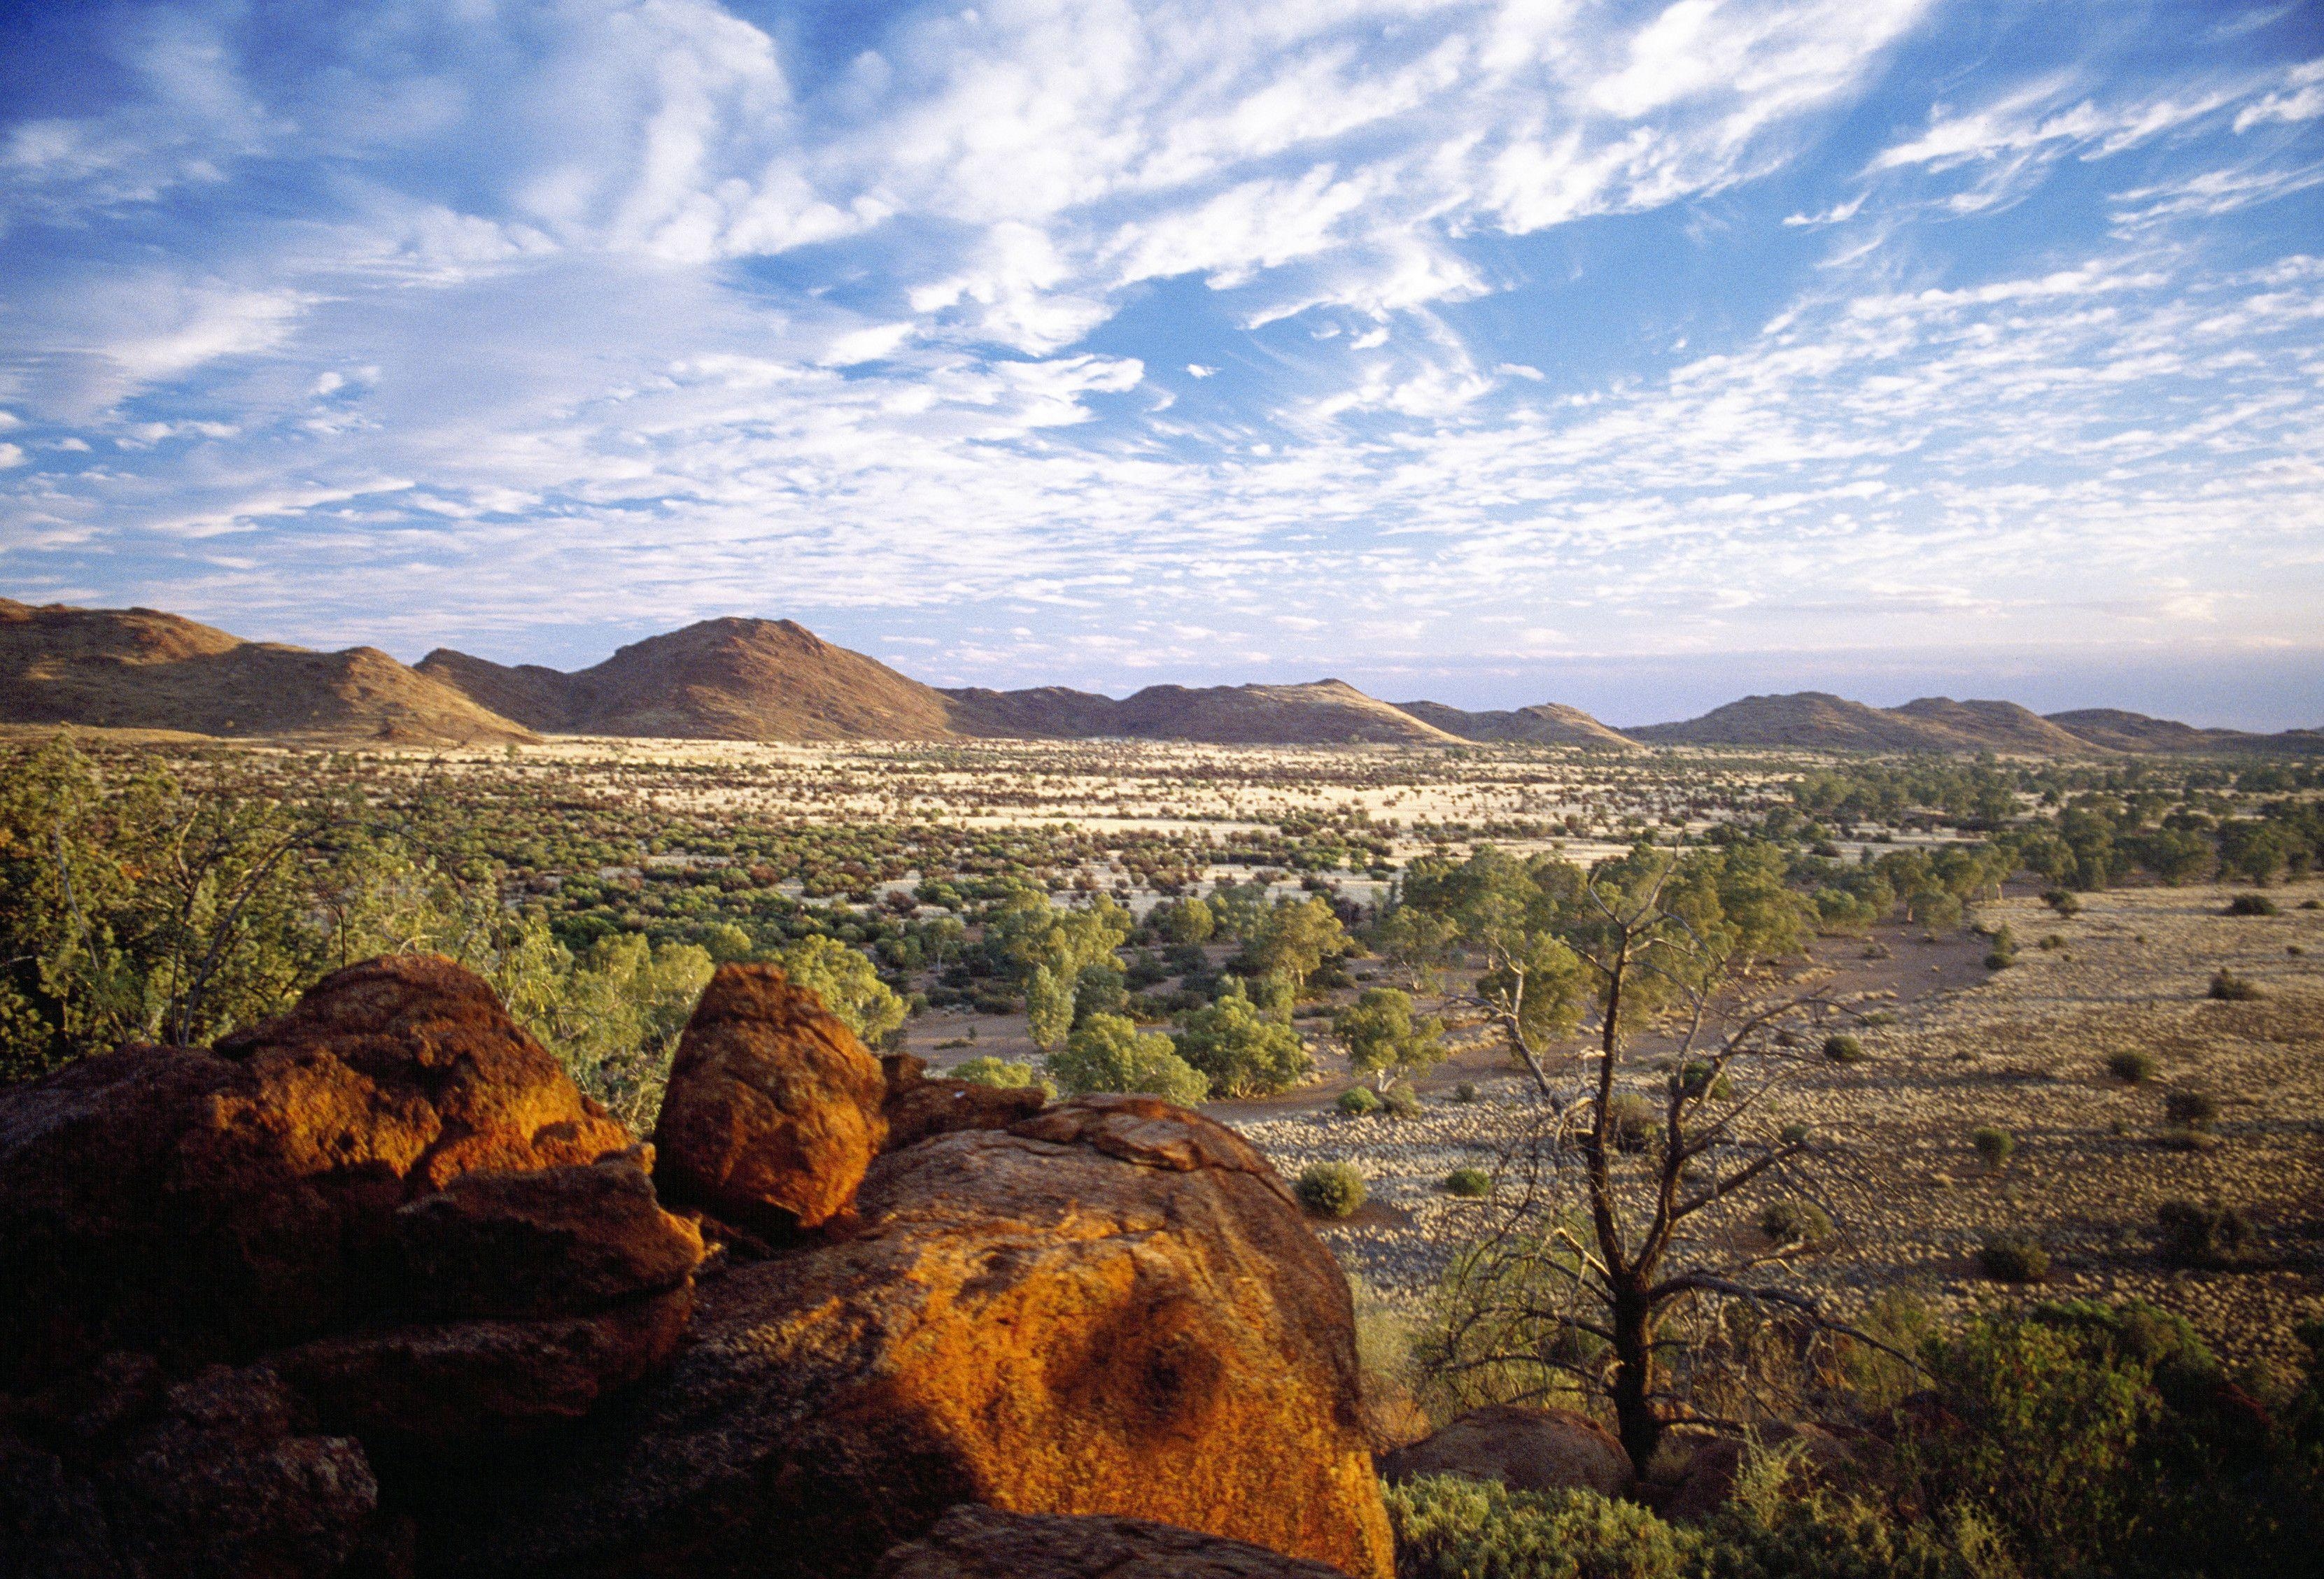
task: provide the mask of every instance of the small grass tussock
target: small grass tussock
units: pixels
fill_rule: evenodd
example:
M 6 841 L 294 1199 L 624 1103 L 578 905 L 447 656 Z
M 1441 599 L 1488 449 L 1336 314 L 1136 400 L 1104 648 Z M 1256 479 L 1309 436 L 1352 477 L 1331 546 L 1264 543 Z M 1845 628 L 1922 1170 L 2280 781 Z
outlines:
M 1823 1056 L 1828 1061 L 1837 1064 L 1850 1065 L 1862 1061 L 1867 1055 L 1861 1041 L 1852 1034 L 1839 1033 L 1828 1037 L 1822 1046 Z
M 1977 1126 L 1970 1131 L 1969 1139 L 1980 1160 L 1988 1171 L 1997 1171 L 2010 1161 L 2016 1148 L 2015 1137 L 2006 1129 L 1989 1125 Z
M 1453 1170 L 1445 1178 L 1444 1186 L 1448 1192 L 1457 1197 L 1474 1198 L 1490 1195 L 1493 1187 L 1491 1177 L 1483 1169 L 1464 1167 Z
M 2226 967 L 2221 967 L 2211 977 L 2206 996 L 2212 1000 L 2236 1002 L 2257 1000 L 2264 996 L 2257 985 L 2246 978 L 2238 976 Z
M 2050 1271 L 2051 1259 L 2045 1248 L 2030 1235 L 2015 1231 L 2006 1231 L 1988 1236 L 1978 1252 L 1978 1263 L 1988 1279 L 2011 1283 L 2033 1283 L 2042 1281 Z
M 2106 1069 L 2109 1074 L 2129 1085 L 2141 1085 L 2152 1079 L 2158 1071 L 2158 1061 L 2151 1053 L 2139 1050 L 2127 1050 L 2110 1054 L 2106 1060 Z

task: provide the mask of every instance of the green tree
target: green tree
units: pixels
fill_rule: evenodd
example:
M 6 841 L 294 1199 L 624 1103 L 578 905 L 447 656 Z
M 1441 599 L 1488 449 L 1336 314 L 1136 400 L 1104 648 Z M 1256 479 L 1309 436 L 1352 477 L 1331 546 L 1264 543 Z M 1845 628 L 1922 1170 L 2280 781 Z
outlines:
M 1227 988 L 1213 1005 L 1187 1014 L 1175 1041 L 1179 1057 L 1208 1078 L 1213 1092 L 1228 1097 L 1258 1095 L 1286 1088 L 1308 1072 L 1313 1065 L 1297 1034 L 1286 1024 L 1265 1014 L 1240 982 L 1231 979 Z
M 1073 978 L 1062 978 L 1044 963 L 1033 967 L 1026 984 L 1028 1033 L 1035 1045 L 1048 1053 L 1063 1046 L 1074 1023 L 1075 1002 Z
M 1384 1088 L 1391 1079 L 1434 1064 L 1444 1057 L 1442 1021 L 1432 1018 L 1416 1021 L 1411 996 L 1396 988 L 1369 988 L 1362 993 L 1357 1002 L 1333 1017 L 1333 1032 L 1348 1050 L 1351 1068 L 1360 1075 L 1371 1075 Z
M 859 950 L 825 935 L 803 939 L 782 950 L 776 959 L 794 984 L 815 992 L 829 1012 L 847 1024 L 866 1045 L 875 1047 L 903 1024 L 908 1009 L 902 999 L 881 979 L 869 959 Z
M 1318 896 L 1301 900 L 1285 895 L 1259 919 L 1245 944 L 1244 952 L 1261 974 L 1280 974 L 1289 979 L 1296 990 L 1302 989 L 1325 959 L 1345 954 L 1353 945 L 1330 904 Z
M 1199 945 L 1209 941 L 1216 928 L 1215 915 L 1208 904 L 1194 899 L 1178 899 L 1157 905 L 1148 919 L 1156 933 L 1167 942 L 1178 946 Z
M 1064 1049 L 1048 1056 L 1047 1068 L 1065 1090 L 1074 1094 L 1106 1091 L 1151 1094 L 1186 1106 L 1204 1101 L 1209 1093 L 1210 1080 L 1179 1056 L 1167 1035 L 1139 1032 L 1134 1023 L 1118 1014 L 1093 1014 L 1072 1032 Z

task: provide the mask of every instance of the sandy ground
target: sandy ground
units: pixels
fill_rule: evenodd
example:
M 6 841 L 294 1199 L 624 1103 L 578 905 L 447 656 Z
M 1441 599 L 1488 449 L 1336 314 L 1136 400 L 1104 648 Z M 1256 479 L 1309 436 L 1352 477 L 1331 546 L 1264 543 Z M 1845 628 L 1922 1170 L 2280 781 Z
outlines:
M 2319 888 L 2279 890 L 2282 916 L 2226 917 L 2223 888 L 2135 889 L 2090 895 L 2082 915 L 2063 921 L 2030 897 L 1987 907 L 2022 941 L 2016 966 L 1988 974 L 1979 944 L 1890 942 L 1893 959 L 1865 962 L 1834 984 L 1893 982 L 1895 1024 L 1861 1033 L 1869 1058 L 1853 1067 L 1808 1062 L 1781 1097 L 1783 1116 L 1810 1124 L 1830 1147 L 1803 1192 L 1826 1203 L 1841 1232 L 1830 1252 L 1795 1262 L 1793 1276 L 1850 1306 L 1902 1285 L 1951 1310 L 2055 1297 L 2147 1297 L 2188 1315 L 2230 1356 L 2296 1359 L 2295 1322 L 2324 1315 L 2324 912 L 2292 907 Z M 1484 1228 L 1491 1206 L 1450 1197 L 1442 1181 L 1457 1166 L 1492 1168 L 1536 1107 L 1528 1088 L 1482 1046 L 1426 1079 L 1419 1118 L 1346 1118 L 1326 1106 L 1342 1079 L 1277 1106 L 1216 1105 L 1290 1176 L 1316 1160 L 1351 1160 L 1365 1171 L 1379 1209 L 1321 1230 L 1350 1270 L 1399 1300 L 1421 1301 L 1454 1251 Z M 2233 1204 L 2254 1218 L 2260 1240 L 2246 1266 L 2231 1271 L 2180 1270 L 2157 1255 L 2156 1207 L 2173 1198 Z M 2054 1258 L 2048 1281 L 2030 1290 L 1986 1279 L 1975 1256 L 1987 1236 L 2006 1228 L 2034 1235 Z M 2210 1138 L 2189 1147 L 2164 1120 L 2166 1094 L 2201 1090 L 2218 1097 L 2222 1112 Z M 2009 1129 L 2018 1150 L 2000 1170 L 1985 1169 L 1969 1136 L 1981 1124 Z M 2108 1053 L 2144 1049 L 2160 1061 L 2154 1080 L 2133 1087 L 2106 1071 Z M 2246 1004 L 2207 997 L 2210 974 L 2223 964 L 2256 983 L 2264 996 Z M 1751 1197 L 1715 1228 L 1746 1235 L 1764 1197 Z M 1445 1093 L 1462 1078 L 1485 1088 L 1479 1102 L 1462 1105 Z M 1641 1068 L 1639 1088 L 1661 1076 Z

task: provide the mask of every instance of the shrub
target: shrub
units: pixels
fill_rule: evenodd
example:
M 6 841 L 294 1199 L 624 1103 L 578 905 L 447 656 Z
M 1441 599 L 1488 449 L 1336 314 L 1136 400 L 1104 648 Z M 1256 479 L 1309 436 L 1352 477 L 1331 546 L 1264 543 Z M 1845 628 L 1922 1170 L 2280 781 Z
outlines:
M 1828 1215 L 1814 1203 L 1799 1200 L 1783 1200 L 1771 1203 L 1760 1214 L 1759 1226 L 1763 1233 L 1775 1244 L 1812 1245 L 1831 1238 L 1834 1228 Z
M 2211 977 L 2208 989 L 2208 996 L 2212 999 L 2225 1001 L 2248 1001 L 2257 999 L 2263 996 L 2257 986 L 2246 978 L 2236 976 L 2223 966 Z
M 981 1085 L 1007 1088 L 1041 1087 L 1053 1097 L 1057 1092 L 1053 1082 L 1042 1078 L 1030 1063 L 1010 1061 L 988 1055 L 971 1059 L 940 1072 L 947 1078 Z
M 1465 1104 L 1474 1103 L 1479 1097 L 1479 1088 L 1472 1082 L 1464 1081 L 1456 1085 L 1453 1091 L 1453 1097 L 1455 1101 Z
M 1988 952 L 1984 958 L 1984 966 L 1989 971 L 1998 971 L 2011 967 L 2015 962 L 2014 953 L 1996 949 Z
M 1349 1115 L 1360 1117 L 1378 1112 L 1383 1105 L 1380 1097 L 1368 1087 L 1354 1086 L 1341 1093 L 1335 1103 L 1339 1111 Z
M 1416 1091 L 1408 1086 L 1398 1085 L 1391 1088 L 1381 1097 L 1382 1110 L 1389 1116 L 1398 1118 L 1418 1117 L 1422 1111 L 1422 1104 Z
M 1670 1525 L 1635 1503 L 1577 1490 L 1543 1493 L 1513 1492 L 1499 1483 L 1433 1474 L 1385 1488 L 1384 1495 L 1396 1543 L 1397 1579 L 1678 1579 L 1697 1571 L 1692 1555 L 1700 1537 Z
M 2002 1281 L 2019 1283 L 2038 1282 L 2047 1276 L 2051 1260 L 2045 1249 L 2031 1235 L 2015 1232 L 2006 1232 L 1987 1237 L 1978 1253 L 1979 1264 L 1987 1277 Z
M 1659 1117 L 1653 1103 L 1634 1092 L 1616 1092 L 1608 1106 L 1608 1133 L 1615 1149 L 1625 1152 L 1637 1152 L 1646 1149 L 1656 1132 Z
M 2218 1268 L 2234 1264 L 2249 1245 L 2253 1232 L 2249 1220 L 2236 1208 L 2178 1198 L 2163 1202 L 2157 1209 L 2157 1220 L 2162 1235 L 2162 1253 L 2166 1259 L 2186 1266 Z
M 1731 1095 L 1732 1088 L 1729 1079 L 1723 1074 L 1714 1076 L 1712 1062 L 1705 1060 L 1690 1060 L 1682 1066 L 1679 1074 L 1680 1086 L 1689 1097 L 1706 1097 L 1716 1102 L 1727 1100 Z
M 1989 1170 L 1997 1170 L 2006 1163 L 2014 1153 L 2015 1147 L 2015 1138 L 2007 1130 L 1993 1125 L 1979 1125 L 1970 1132 L 1969 1139 L 1984 1164 Z
M 2220 1110 L 2218 1099 L 2209 1093 L 2200 1091 L 2182 1091 L 2169 1093 L 2165 1098 L 2165 1115 L 2171 1123 L 2195 1133 L 2208 1132 L 2217 1120 Z
M 1840 1033 L 1829 1036 L 1823 1043 L 1822 1051 L 1826 1060 L 1839 1064 L 1852 1064 L 1861 1061 L 1866 1055 L 1861 1042 L 1852 1034 Z
M 1342 1161 L 1314 1163 L 1301 1172 L 1294 1189 L 1302 1203 L 1314 1216 L 1333 1218 L 1347 1218 L 1363 1205 L 1367 1194 L 1362 1174 L 1351 1164 Z
M 1796 1145 L 1805 1143 L 1812 1134 L 1811 1126 L 1803 1122 L 1793 1122 L 1784 1125 L 1779 1132 L 1779 1141 L 1785 1145 Z
M 2279 906 L 2266 895 L 2246 893 L 2236 895 L 2229 903 L 2225 913 L 2231 916 L 2273 916 L 2280 913 Z
M 2070 917 L 2080 913 L 2082 906 L 2077 897 L 2070 891 L 2061 888 L 2053 888 L 2043 893 L 2043 899 L 2055 913 L 2063 917 Z
M 2135 1050 L 2115 1052 L 2106 1060 L 2106 1068 L 2109 1073 L 2131 1085 L 2142 1084 L 2153 1078 L 2157 1069 L 2157 1061 L 2151 1053 Z
M 1490 1194 L 1492 1188 L 1491 1179 L 1482 1169 L 1465 1167 L 1454 1170 L 1445 1180 L 1445 1187 L 1452 1195 L 1467 1198 L 1479 1198 Z

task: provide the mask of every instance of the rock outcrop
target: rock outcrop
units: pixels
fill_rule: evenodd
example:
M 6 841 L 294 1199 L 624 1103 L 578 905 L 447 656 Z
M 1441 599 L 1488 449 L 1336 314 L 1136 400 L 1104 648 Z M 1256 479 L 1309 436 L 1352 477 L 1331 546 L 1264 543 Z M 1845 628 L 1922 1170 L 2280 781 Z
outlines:
M 290 1014 L 204 1051 L 134 1047 L 83 1060 L 48 1079 L 0 1095 L 0 1241 L 12 1247 L 12 1275 L 0 1281 L 0 1377 L 57 1367 L 117 1347 L 157 1353 L 175 1363 L 241 1359 L 321 1333 L 394 1302 L 407 1285 L 398 1252 L 398 1209 L 475 1170 L 531 1170 L 591 1161 L 633 1146 L 635 1138 L 584 1098 L 555 1060 L 506 1014 L 485 983 L 445 959 L 403 956 L 376 960 L 325 978 Z
M 704 1247 L 693 1225 L 659 1209 L 636 1140 L 583 1097 L 553 1058 L 510 1018 L 484 983 L 447 960 L 394 957 L 327 977 L 288 1014 L 206 1051 L 129 1047 L 0 1095 L 0 1239 L 15 1255 L 0 1291 L 0 1452 L 12 1489 L 0 1496 L 0 1542 L 32 1573 L 320 1576 L 405 1569 L 410 1530 L 379 1515 L 378 1453 L 471 1451 L 574 1420 L 665 1363 L 682 1338 Z
M 778 966 L 725 965 L 715 972 L 679 1041 L 656 1131 L 656 1184 L 667 1199 L 695 1206 L 759 1234 L 780 1235 L 819 1226 L 847 1208 L 866 1170 L 885 1143 L 887 1083 L 879 1063 L 812 993 L 792 986 Z
M 620 1433 L 532 1479 L 545 1489 L 522 1510 L 500 1509 L 445 1561 L 476 1575 L 640 1571 L 676 1551 L 696 1574 L 864 1574 L 892 1543 L 915 1538 L 962 1501 L 1020 1511 L 1128 1515 L 1198 1529 L 1370 1576 L 1391 1571 L 1388 1535 L 1359 1417 L 1352 1317 L 1345 1280 L 1264 1158 L 1222 1126 L 1150 1097 L 1084 1097 L 1003 1130 L 959 1130 L 881 1156 L 865 1174 L 847 1235 L 733 1271 L 706 1285 L 687 1349 L 641 1392 Z
M 951 1510 L 920 1540 L 893 1548 L 880 1565 L 880 1579 L 1345 1579 L 1341 1570 L 1240 1542 L 1148 1520 L 1114 1517 L 1019 1514 L 965 1504 Z
M 926 1562 L 1000 1561 L 1030 1538 L 1025 1521 L 934 1527 L 956 1504 L 1099 1519 L 1045 1523 L 1056 1574 L 1120 1553 L 1153 1574 L 1390 1574 L 1389 1536 L 1362 1427 L 1349 1289 L 1265 1159 L 1226 1128 L 1150 1097 L 1089 1097 L 1046 1107 L 1041 1095 L 930 1079 L 910 1059 L 881 1065 L 779 971 L 723 969 L 688 1029 L 659 1157 L 588 1102 L 478 979 L 443 959 L 393 959 L 328 977 L 289 1014 L 206 1051 L 126 1048 L 0 1095 L 0 1233 L 19 1262 L 0 1294 L 0 1541 L 15 1570 L 137 1579 L 180 1573 L 295 1579 L 624 1574 L 869 1576 L 897 1542 L 921 1540 Z M 682 1180 L 704 1214 L 665 1211 L 655 1180 Z M 1285 1555 L 1246 1558 L 1210 1537 Z M 712 1212 L 764 1226 L 764 1241 Z
M 1003 1129 L 1039 1113 L 1048 1101 L 1046 1090 L 1038 1087 L 1000 1088 L 970 1081 L 926 1076 L 924 1061 L 909 1054 L 894 1052 L 881 1059 L 887 1088 L 882 1111 L 888 1128 L 888 1150 L 898 1150 L 945 1134 L 971 1129 Z
M 1462 1417 L 1431 1437 L 1382 1457 L 1379 1466 L 1381 1476 L 1395 1483 L 1425 1474 L 1447 1473 L 1499 1482 L 1513 1490 L 1536 1492 L 1579 1489 L 1617 1497 L 1628 1492 L 1633 1481 L 1632 1466 L 1618 1440 L 1592 1418 L 1566 1410 L 1511 1404 L 1488 1407 Z

